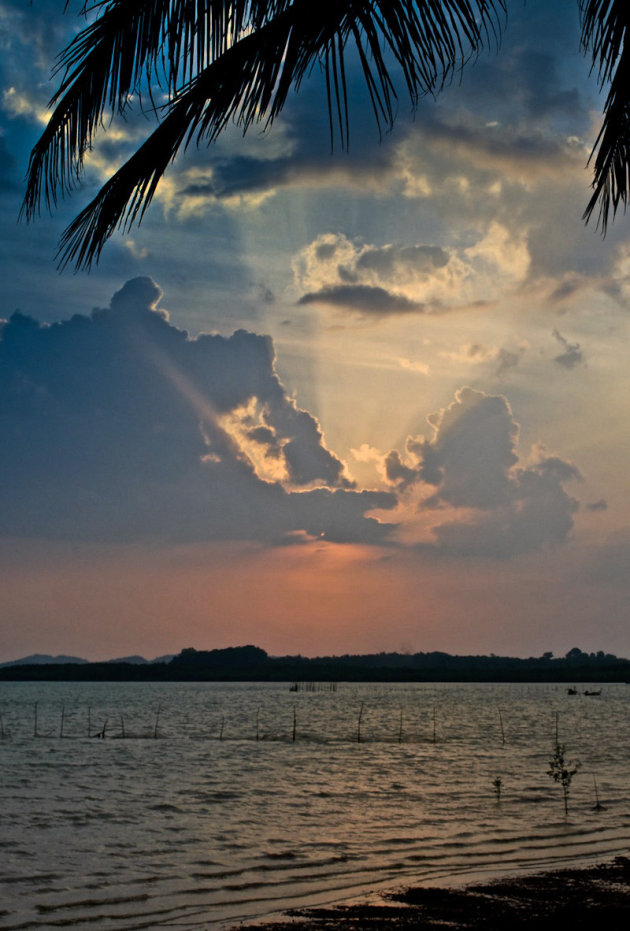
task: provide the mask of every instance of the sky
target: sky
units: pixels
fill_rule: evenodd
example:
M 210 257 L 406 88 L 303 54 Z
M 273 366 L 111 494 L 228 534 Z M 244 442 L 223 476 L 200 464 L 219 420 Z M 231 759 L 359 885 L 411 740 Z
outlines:
M 37 652 L 101 659 L 256 643 L 273 655 L 424 651 L 532 656 L 578 648 L 630 656 L 630 496 L 629 359 L 630 220 L 620 214 L 605 237 L 581 219 L 592 179 L 587 161 L 601 121 L 602 97 L 580 49 L 576 0 L 512 0 L 500 48 L 481 53 L 438 97 L 421 100 L 415 112 L 401 93 L 394 129 L 380 138 L 355 66 L 350 62 L 350 146 L 331 150 L 325 89 L 315 72 L 269 130 L 229 128 L 211 148 L 192 148 L 169 169 L 141 226 L 111 240 L 91 272 L 57 271 L 55 255 L 62 230 L 151 129 L 151 119 L 136 110 L 99 134 L 79 189 L 31 225 L 18 221 L 29 152 L 45 125 L 55 56 L 81 25 L 77 2 L 0 0 L 0 259 L 4 289 L 0 309 L 0 662 Z

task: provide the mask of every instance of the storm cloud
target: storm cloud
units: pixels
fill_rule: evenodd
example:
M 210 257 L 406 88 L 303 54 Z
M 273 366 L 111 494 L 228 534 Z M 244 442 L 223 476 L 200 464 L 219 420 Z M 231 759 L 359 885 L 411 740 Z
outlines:
M 30 317 L 14 312 L 2 330 L 0 345 L 0 420 L 4 442 L 0 473 L 2 492 L 0 527 L 5 534 L 105 540 L 191 540 L 246 539 L 277 542 L 308 536 L 348 541 L 378 542 L 387 539 L 390 528 L 365 515 L 371 508 L 391 508 L 396 501 L 390 493 L 356 491 L 341 461 L 326 447 L 318 421 L 289 398 L 274 369 L 273 340 L 240 329 L 230 337 L 203 335 L 193 339 L 169 322 L 168 315 L 157 308 L 162 292 L 149 277 L 130 280 L 113 298 L 109 307 L 45 327 Z

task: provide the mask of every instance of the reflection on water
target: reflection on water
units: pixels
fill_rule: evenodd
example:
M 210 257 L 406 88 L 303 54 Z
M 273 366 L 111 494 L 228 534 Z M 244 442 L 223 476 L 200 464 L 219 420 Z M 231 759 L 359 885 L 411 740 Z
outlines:
M 630 685 L 605 685 L 600 696 L 569 695 L 563 685 L 344 685 L 334 691 L 290 692 L 288 684 L 0 683 L 0 734 L 1 792 L 0 929 L 53 927 L 76 924 L 97 928 L 204 928 L 274 912 L 289 905 L 342 899 L 373 889 L 422 882 L 441 882 L 495 872 L 610 857 L 630 847 Z M 582 762 L 571 787 L 569 816 L 565 818 L 561 790 L 546 774 L 555 738 L 556 711 L 568 759 Z M 595 785 L 604 810 L 595 810 Z

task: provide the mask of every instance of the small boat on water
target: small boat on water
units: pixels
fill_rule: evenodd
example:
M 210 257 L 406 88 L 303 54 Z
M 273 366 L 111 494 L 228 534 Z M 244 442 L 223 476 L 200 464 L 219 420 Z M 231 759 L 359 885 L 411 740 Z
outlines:
M 600 696 L 601 694 L 601 689 L 597 690 L 585 690 L 583 694 L 586 696 Z

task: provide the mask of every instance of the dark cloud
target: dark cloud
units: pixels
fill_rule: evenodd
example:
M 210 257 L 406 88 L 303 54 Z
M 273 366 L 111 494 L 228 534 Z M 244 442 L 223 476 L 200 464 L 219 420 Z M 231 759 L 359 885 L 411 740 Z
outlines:
M 425 115 L 416 129 L 422 140 L 433 149 L 438 145 L 437 153 L 466 157 L 478 171 L 485 171 L 490 176 L 496 176 L 497 168 L 510 169 L 516 173 L 539 171 L 545 174 L 575 168 L 580 162 L 581 153 L 577 152 L 560 137 L 548 134 L 544 129 L 529 124 L 521 126 L 510 124 L 494 126 L 466 119 L 461 113 L 451 113 L 442 106 Z M 441 177 L 440 165 L 438 160 L 432 166 L 437 179 Z
M 450 257 L 449 253 L 437 246 L 419 245 L 412 245 L 408 246 L 393 244 L 389 244 L 383 247 L 369 246 L 360 253 L 356 261 L 355 266 L 358 271 L 365 270 L 375 271 L 380 277 L 385 279 L 393 277 L 401 267 L 408 271 L 416 273 L 429 273 L 448 264 Z
M 387 481 L 402 488 L 415 482 L 418 477 L 415 469 L 405 465 L 402 461 L 400 454 L 397 450 L 391 450 L 387 455 L 384 462 Z
M 177 192 L 180 198 L 194 197 L 220 201 L 234 197 L 257 194 L 280 188 L 302 185 L 315 186 L 336 183 L 340 178 L 345 185 L 358 186 L 362 180 L 388 177 L 395 169 L 396 151 L 394 145 L 386 143 L 379 146 L 377 134 L 365 145 L 354 147 L 347 151 L 331 152 L 328 134 L 317 136 L 312 127 L 302 126 L 294 105 L 291 109 L 294 119 L 289 116 L 290 139 L 287 144 L 290 154 L 262 158 L 235 154 L 226 155 L 216 154 L 211 150 L 205 153 L 202 160 L 207 169 L 192 183 L 182 185 Z M 187 161 L 182 167 L 186 168 L 191 162 Z
M 498 353 L 497 360 L 496 375 L 500 376 L 512 369 L 517 367 L 524 352 L 522 348 L 517 351 L 509 350 L 505 348 L 501 348 Z
M 356 284 L 357 285 L 339 285 L 322 288 L 318 291 L 305 294 L 298 300 L 298 305 L 320 303 L 348 309 L 372 316 L 383 316 L 413 313 L 424 313 L 425 305 L 411 300 L 404 296 L 380 287 Z
M 336 540 L 385 541 L 391 528 L 365 516 L 372 508 L 392 508 L 396 502 L 391 494 L 355 491 L 339 459 L 325 447 L 318 422 L 289 398 L 274 369 L 272 339 L 241 330 L 229 338 L 206 334 L 193 339 L 169 323 L 168 316 L 157 309 L 161 291 L 149 278 L 139 278 L 127 283 L 113 298 L 109 307 L 45 327 L 27 316 L 15 312 L 2 330 L 0 345 L 0 422 L 4 450 L 0 462 L 0 528 L 4 534 L 111 540 L 186 540 L 251 539 L 276 542 L 299 533 Z
M 553 336 L 563 348 L 563 351 L 558 355 L 554 357 L 554 361 L 560 365 L 568 369 L 572 369 L 579 365 L 584 364 L 584 357 L 579 343 L 572 344 L 564 337 L 560 333 L 557 329 L 554 329 Z
M 590 282 L 588 279 L 575 273 L 568 273 L 561 281 L 550 293 L 548 299 L 552 303 L 558 303 L 564 300 L 572 297 L 582 289 L 588 286 Z

